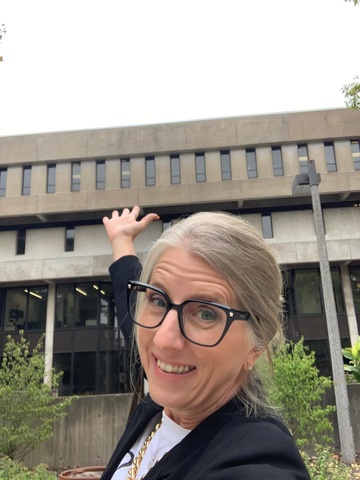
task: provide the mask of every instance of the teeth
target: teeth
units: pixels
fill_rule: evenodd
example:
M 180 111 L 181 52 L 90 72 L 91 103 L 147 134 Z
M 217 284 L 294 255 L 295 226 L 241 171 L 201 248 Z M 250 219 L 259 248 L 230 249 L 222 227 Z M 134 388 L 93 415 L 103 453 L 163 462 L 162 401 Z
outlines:
M 196 367 L 190 366 L 176 365 L 166 364 L 166 363 L 159 360 L 157 360 L 157 365 L 161 370 L 166 372 L 169 373 L 175 373 L 179 374 L 186 373 L 192 370 Z

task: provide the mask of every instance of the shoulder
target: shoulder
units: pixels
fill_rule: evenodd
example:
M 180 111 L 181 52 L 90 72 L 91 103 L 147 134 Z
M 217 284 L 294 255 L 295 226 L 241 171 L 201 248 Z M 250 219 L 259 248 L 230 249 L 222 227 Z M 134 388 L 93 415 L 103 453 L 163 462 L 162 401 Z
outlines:
M 241 415 L 235 416 L 229 421 L 225 421 L 212 436 L 203 453 L 201 461 L 201 469 L 209 474 L 205 477 L 210 480 L 217 479 L 215 472 L 222 472 L 222 478 L 232 479 L 243 478 L 250 480 L 256 480 L 263 477 L 269 480 L 309 480 L 307 471 L 297 447 L 288 430 L 279 420 L 270 417 L 262 418 L 247 418 Z M 194 478 L 203 478 L 195 475 Z

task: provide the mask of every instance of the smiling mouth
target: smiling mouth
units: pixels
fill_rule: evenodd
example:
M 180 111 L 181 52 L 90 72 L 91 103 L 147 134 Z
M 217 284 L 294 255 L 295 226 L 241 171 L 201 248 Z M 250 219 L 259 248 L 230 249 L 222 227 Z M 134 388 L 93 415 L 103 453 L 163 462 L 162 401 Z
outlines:
M 193 366 L 176 365 L 168 364 L 157 359 L 157 367 L 162 371 L 167 373 L 180 374 L 188 373 L 189 372 L 195 370 L 195 367 Z

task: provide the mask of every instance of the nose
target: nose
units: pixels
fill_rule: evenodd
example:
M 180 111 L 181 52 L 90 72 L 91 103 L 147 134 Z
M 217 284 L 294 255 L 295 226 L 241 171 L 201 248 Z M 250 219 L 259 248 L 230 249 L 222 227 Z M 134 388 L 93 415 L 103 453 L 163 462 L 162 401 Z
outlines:
M 186 340 L 183 336 L 180 330 L 178 318 L 178 313 L 175 309 L 171 309 L 167 314 L 162 323 L 156 330 L 153 340 L 154 344 L 158 347 L 164 349 L 175 349 L 179 350 L 183 348 L 185 344 Z

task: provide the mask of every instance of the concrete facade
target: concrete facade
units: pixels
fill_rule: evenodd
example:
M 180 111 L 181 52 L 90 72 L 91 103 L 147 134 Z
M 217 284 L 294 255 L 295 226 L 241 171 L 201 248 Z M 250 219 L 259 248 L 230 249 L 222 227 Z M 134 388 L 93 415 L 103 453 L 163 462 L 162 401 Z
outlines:
M 80 398 L 75 400 L 70 407 L 68 416 L 55 425 L 53 437 L 39 448 L 31 453 L 25 458 L 25 462 L 28 466 L 32 467 L 41 463 L 45 463 L 55 470 L 71 467 L 83 466 L 106 465 L 125 427 L 128 413 L 132 398 L 131 394 L 121 394 L 123 395 L 89 396 Z M 358 401 L 360 393 L 360 384 L 348 385 L 350 411 L 354 433 L 356 452 L 360 452 L 360 405 Z M 339 441 L 336 415 L 334 413 L 332 420 L 334 427 L 333 437 L 335 450 L 339 450 Z M 334 405 L 334 394 L 332 390 L 325 395 L 324 403 Z
M 57 347 L 56 333 L 65 338 L 65 333 L 56 330 L 55 314 L 58 285 L 69 283 L 109 281 L 108 268 L 111 262 L 111 249 L 101 222 L 102 217 L 115 209 L 140 205 L 144 214 L 150 211 L 158 212 L 162 219 L 136 240 L 137 251 L 141 258 L 155 239 L 161 234 L 164 223 L 200 210 L 225 210 L 241 215 L 263 232 L 263 214 L 270 215 L 272 231 L 266 241 L 273 245 L 279 262 L 285 270 L 318 269 L 318 253 L 312 213 L 310 196 L 295 197 L 291 194 L 294 177 L 302 171 L 297 147 L 307 145 L 308 159 L 315 159 L 317 171 L 321 174 L 320 191 L 329 258 L 332 267 L 338 269 L 341 281 L 341 295 L 345 310 L 341 313 L 342 337 L 348 344 L 359 335 L 360 302 L 356 280 L 357 268 L 360 264 L 360 184 L 359 155 L 356 150 L 360 140 L 360 111 L 338 109 L 333 110 L 287 113 L 154 125 L 68 132 L 58 132 L 0 138 L 0 293 L 0 320 L 0 352 L 6 335 L 7 295 L 11 289 L 32 286 L 46 286 L 48 290 L 45 332 L 56 340 L 46 342 L 50 366 L 53 353 L 76 355 L 76 342 L 70 347 Z M 180 160 L 180 184 L 172 184 L 170 161 L 171 155 L 178 155 Z M 155 157 L 155 185 L 147 186 L 145 163 L 147 157 Z M 206 181 L 197 181 L 195 156 L 203 152 L 205 160 Z M 230 154 L 231 179 L 222 180 L 221 156 L 224 151 Z M 300 313 L 295 314 L 291 330 L 295 339 L 304 332 L 295 326 L 311 321 Z M 65 233 L 68 227 L 75 228 L 74 251 L 65 251 Z M 130 161 L 129 189 L 121 187 L 123 159 Z M 23 194 L 23 167 L 31 167 L 30 194 Z M 247 157 L 249 148 L 253 149 L 256 157 L 256 176 L 250 177 Z M 97 189 L 97 164 L 104 161 L 105 189 Z M 281 148 L 282 175 L 275 171 L 272 147 Z M 80 190 L 72 191 L 74 162 L 80 165 Z M 47 193 L 49 167 L 55 166 L 55 193 Z M 335 171 L 331 170 L 324 148 L 330 141 L 335 157 Z M 26 230 L 25 252 L 19 254 L 17 246 L 19 230 Z M 326 335 L 318 332 L 309 333 L 308 340 L 326 341 Z M 315 324 L 319 316 L 310 320 Z

